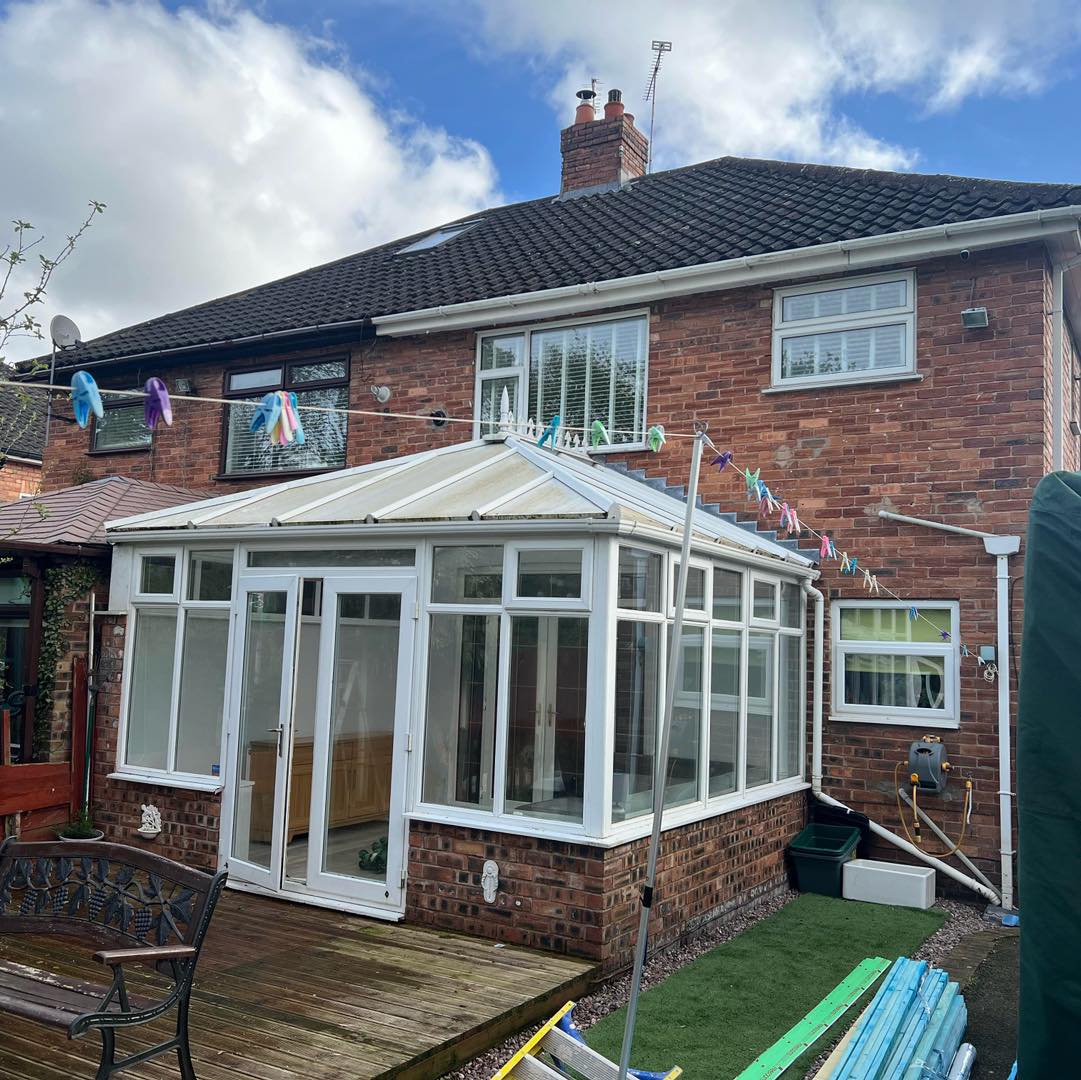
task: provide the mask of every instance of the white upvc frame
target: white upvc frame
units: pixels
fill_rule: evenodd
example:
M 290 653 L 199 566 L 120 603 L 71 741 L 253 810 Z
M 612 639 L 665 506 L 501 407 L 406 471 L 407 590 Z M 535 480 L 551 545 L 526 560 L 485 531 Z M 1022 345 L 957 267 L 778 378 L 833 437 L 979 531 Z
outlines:
M 528 421 L 528 394 L 532 334 L 594 324 L 644 319 L 643 339 L 644 355 L 640 396 L 643 439 L 635 442 L 617 443 L 609 446 L 591 447 L 584 444 L 583 451 L 592 454 L 646 450 L 645 434 L 647 430 L 649 367 L 650 309 L 645 309 L 611 312 L 607 314 L 565 319 L 551 322 L 516 325 L 477 334 L 475 349 L 475 366 L 474 399 L 475 405 L 474 438 L 481 438 L 484 434 L 482 421 L 479 414 L 484 382 L 496 379 L 517 378 L 516 406 L 511 420 L 521 425 Z M 481 370 L 481 352 L 484 341 L 489 339 L 514 337 L 520 335 L 522 339 L 522 364 L 509 367 Z M 535 417 L 539 430 L 544 426 L 540 417 Z
M 916 308 L 916 275 L 913 269 L 900 269 L 896 271 L 848 278 L 844 277 L 800 285 L 787 286 L 774 291 L 771 378 L 771 390 L 782 390 L 895 381 L 915 377 L 917 373 L 915 330 Z M 899 367 L 861 372 L 846 371 L 827 374 L 784 378 L 782 371 L 783 342 L 787 338 L 871 328 L 877 326 L 901 324 L 905 327 L 905 364 Z M 908 303 L 902 306 L 863 313 L 785 321 L 783 317 L 783 302 L 788 297 L 872 285 L 895 280 L 905 280 Z
M 196 601 L 187 598 L 192 553 L 204 551 L 224 551 L 236 546 L 212 541 L 177 547 L 150 546 L 138 549 L 130 567 L 132 577 L 131 598 L 128 610 L 128 642 L 122 671 L 120 712 L 114 778 L 159 784 L 193 790 L 221 790 L 228 772 L 226 719 L 230 706 L 231 676 L 235 641 L 234 601 L 238 588 L 239 560 L 234 549 L 229 601 Z M 224 693 L 219 735 L 218 774 L 201 774 L 181 772 L 175 768 L 178 734 L 184 637 L 188 611 L 202 611 L 221 610 L 229 621 Z M 143 611 L 167 611 L 176 614 L 172 679 L 169 704 L 169 722 L 165 770 L 126 764 L 131 687 L 139 614 Z M 171 555 L 175 558 L 172 594 L 146 594 L 137 591 L 141 582 L 142 560 L 145 555 Z
M 960 724 L 959 687 L 960 683 L 959 602 L 946 600 L 906 601 L 850 599 L 833 601 L 831 608 L 831 675 L 832 697 L 831 721 L 836 721 L 957 730 Z M 944 708 L 940 710 L 844 703 L 845 656 L 849 653 L 867 653 L 883 655 L 914 655 L 943 658 Z M 841 611 L 848 609 L 893 609 L 905 612 L 914 605 L 920 611 L 945 610 L 950 613 L 950 642 L 899 642 L 895 643 L 841 639 Z

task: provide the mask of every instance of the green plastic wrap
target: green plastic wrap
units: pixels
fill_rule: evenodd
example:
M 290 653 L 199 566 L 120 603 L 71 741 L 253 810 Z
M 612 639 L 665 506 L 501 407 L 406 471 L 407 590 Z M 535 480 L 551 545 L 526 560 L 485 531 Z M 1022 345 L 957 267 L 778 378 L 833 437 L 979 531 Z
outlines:
M 1017 782 L 1019 823 L 1019 897 L 1022 911 L 1018 1078 L 1024 1080 L 1081 1076 L 1081 473 L 1059 473 L 1046 476 L 1035 489 L 1031 508 L 1025 562 L 1024 597 L 1025 602 L 1017 729 Z

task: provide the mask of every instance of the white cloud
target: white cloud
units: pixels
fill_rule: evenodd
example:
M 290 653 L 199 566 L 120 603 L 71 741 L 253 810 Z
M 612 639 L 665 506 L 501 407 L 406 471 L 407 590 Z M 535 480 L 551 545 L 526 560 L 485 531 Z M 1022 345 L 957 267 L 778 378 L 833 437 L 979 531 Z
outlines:
M 108 209 L 56 277 L 41 315 L 63 311 L 76 319 L 86 337 L 310 266 L 498 202 L 496 172 L 483 146 L 382 111 L 359 73 L 346 70 L 332 44 L 305 38 L 246 9 L 216 3 L 207 13 L 167 11 L 154 1 L 42 0 L 10 6 L 0 20 L 0 122 L 7 165 L 0 172 L 0 204 L 6 217 L 26 217 L 57 243 L 74 227 L 91 197 L 108 203 Z M 9 360 L 40 353 L 42 344 L 22 342 L 7 350 Z
M 1079 10 L 1067 0 L 833 0 L 682 0 L 662 6 L 651 0 L 583 5 L 577 0 L 549 0 L 535 5 L 509 0 L 476 0 L 471 8 L 489 49 L 544 56 L 553 75 L 550 98 L 563 125 L 570 120 L 575 92 L 596 76 L 624 90 L 624 100 L 646 128 L 648 107 L 640 100 L 650 62 L 649 45 L 654 38 L 671 39 L 674 47 L 662 66 L 655 145 L 655 163 L 664 168 L 727 154 L 786 158 L 878 168 L 908 168 L 918 163 L 918 152 L 858 126 L 838 108 L 838 98 L 847 93 L 903 93 L 917 113 L 954 108 L 973 95 L 1032 93 L 1043 89 L 1055 75 L 1057 58 L 1081 37 Z

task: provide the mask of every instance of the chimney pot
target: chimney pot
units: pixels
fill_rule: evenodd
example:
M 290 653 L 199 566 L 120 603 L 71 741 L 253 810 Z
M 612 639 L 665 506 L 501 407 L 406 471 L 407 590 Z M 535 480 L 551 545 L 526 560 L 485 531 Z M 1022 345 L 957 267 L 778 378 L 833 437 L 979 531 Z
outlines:
M 613 89 L 609 91 L 608 100 L 604 107 L 604 115 L 605 119 L 612 119 L 624 115 L 624 105 L 621 99 L 622 97 L 620 89 Z
M 577 92 L 576 96 L 579 100 L 575 115 L 574 123 L 579 124 L 592 122 L 595 118 L 595 110 L 594 101 L 596 94 L 594 90 L 590 89 L 584 89 Z

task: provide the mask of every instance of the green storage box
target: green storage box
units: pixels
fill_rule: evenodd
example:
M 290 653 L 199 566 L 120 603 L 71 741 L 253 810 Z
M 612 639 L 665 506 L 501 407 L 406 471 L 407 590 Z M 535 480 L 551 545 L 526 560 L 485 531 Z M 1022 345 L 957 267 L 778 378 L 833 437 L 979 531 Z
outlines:
M 812 822 L 801 831 L 789 846 L 796 874 L 797 888 L 802 892 L 811 892 L 836 897 L 842 897 L 843 864 L 855 857 L 860 835 L 859 828 Z

